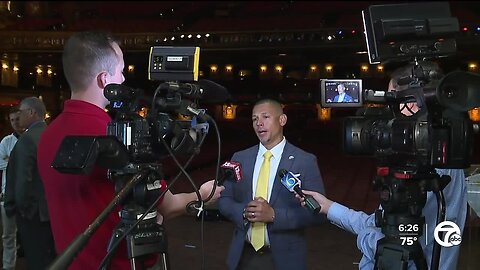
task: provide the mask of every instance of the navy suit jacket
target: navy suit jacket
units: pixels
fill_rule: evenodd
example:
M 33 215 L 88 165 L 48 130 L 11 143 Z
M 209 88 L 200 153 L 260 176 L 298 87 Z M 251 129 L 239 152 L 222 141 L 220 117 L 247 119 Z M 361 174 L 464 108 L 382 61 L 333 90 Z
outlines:
M 267 229 L 276 270 L 306 269 L 306 249 L 305 228 L 311 224 L 319 224 L 325 220 L 325 215 L 314 215 L 301 205 L 292 192 L 284 187 L 277 174 L 273 185 L 269 203 L 275 212 L 275 219 L 273 223 L 267 223 Z M 241 163 L 243 175 L 242 179 L 236 183 L 232 178 L 224 182 L 225 189 L 221 194 L 218 204 L 220 212 L 228 219 L 235 224 L 233 236 L 227 260 L 228 269 L 234 270 L 238 265 L 244 246 L 250 224 L 243 219 L 243 210 L 252 199 L 252 184 L 254 168 L 259 145 L 252 147 L 234 154 L 231 160 Z M 324 194 L 324 187 L 317 162 L 317 158 L 313 154 L 305 152 L 287 141 L 277 170 L 285 169 L 295 173 L 301 173 L 299 177 L 302 182 L 302 189 L 316 191 Z
M 353 98 L 349 95 L 347 94 L 346 93 L 342 102 L 353 102 Z M 334 102 L 338 102 L 338 100 L 340 96 L 341 95 L 336 95 L 334 98 Z

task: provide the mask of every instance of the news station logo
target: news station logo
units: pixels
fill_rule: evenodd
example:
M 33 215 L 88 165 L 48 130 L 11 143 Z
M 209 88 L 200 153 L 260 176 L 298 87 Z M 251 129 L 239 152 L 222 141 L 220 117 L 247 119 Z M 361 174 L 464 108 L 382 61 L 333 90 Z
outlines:
M 443 221 L 436 226 L 434 232 L 434 237 L 437 243 L 444 247 L 450 247 L 455 246 L 460 244 L 462 239 L 461 236 L 461 232 L 459 227 L 454 222 L 448 221 Z M 440 239 L 440 233 L 441 233 L 444 232 L 442 239 Z

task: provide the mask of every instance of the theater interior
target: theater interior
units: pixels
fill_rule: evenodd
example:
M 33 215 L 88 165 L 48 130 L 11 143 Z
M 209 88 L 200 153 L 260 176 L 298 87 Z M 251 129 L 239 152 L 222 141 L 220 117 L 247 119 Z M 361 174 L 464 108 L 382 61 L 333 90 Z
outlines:
M 125 60 L 125 85 L 135 89 L 142 89 L 150 96 L 163 80 L 152 80 L 149 76 L 150 47 L 200 47 L 198 73 L 200 80 L 210 80 L 225 87 L 231 96 L 222 102 L 199 99 L 199 106 L 216 121 L 221 139 L 220 147 L 214 127 L 210 126 L 209 133 L 199 151 L 186 169 L 197 186 L 215 176 L 219 160 L 223 162 L 230 159 L 233 153 L 259 143 L 252 128 L 251 111 L 256 100 L 265 97 L 279 99 L 289 120 L 284 132 L 288 141 L 316 155 L 328 198 L 354 209 L 372 213 L 379 205 L 379 192 L 374 189 L 372 182 L 376 174 L 377 157 L 373 155 L 352 155 L 345 153 L 343 139 L 352 136 L 344 130 L 344 120 L 357 114 L 360 107 L 326 107 L 321 104 L 320 79 L 361 79 L 363 89 L 385 91 L 388 84 L 390 71 L 407 61 L 386 61 L 379 64 L 370 64 L 361 11 L 372 5 L 391 4 L 392 1 L 57 1 L 0 1 L 0 59 L 2 63 L 0 90 L 0 134 L 2 138 L 12 131 L 7 118 L 9 108 L 29 96 L 40 96 L 48 108 L 47 123 L 53 120 L 62 110 L 64 101 L 70 98 L 69 86 L 63 75 L 61 55 L 64 42 L 72 33 L 87 30 L 105 30 L 113 33 L 120 41 Z M 226 269 L 225 261 L 234 226 L 217 214 L 215 205 L 211 205 L 206 220 L 202 222 L 194 216 L 184 216 L 165 222 L 168 239 L 168 253 L 171 269 Z M 480 2 L 462 1 L 449 1 L 451 16 L 458 19 L 458 31 L 452 34 L 456 42 L 456 51 L 435 59 L 446 74 L 455 70 L 480 73 Z M 357 269 L 361 254 L 356 245 L 356 237 L 327 222 L 323 225 L 308 228 L 308 269 Z M 457 269 L 480 269 L 480 214 L 469 206 Z M 473 136 L 471 168 L 466 168 L 467 176 L 480 161 L 480 136 L 477 131 Z M 166 179 L 172 179 L 180 170 L 171 158 L 166 155 L 160 159 Z M 189 192 L 195 189 L 183 174 L 171 187 L 172 192 Z M 480 124 L 480 105 L 467 112 L 473 123 Z M 21 257 L 16 269 L 26 269 Z M 477 193 L 476 201 L 479 205 L 480 197 Z

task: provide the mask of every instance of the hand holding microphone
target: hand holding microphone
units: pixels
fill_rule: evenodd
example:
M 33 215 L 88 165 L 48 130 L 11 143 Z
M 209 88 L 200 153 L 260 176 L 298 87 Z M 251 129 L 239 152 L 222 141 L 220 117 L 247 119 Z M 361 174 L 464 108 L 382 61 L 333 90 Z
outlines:
M 201 186 L 199 191 L 203 200 L 209 197 L 215 188 L 215 192 L 212 194 L 212 198 L 206 203 L 206 205 L 215 203 L 219 198 L 221 193 L 225 188 L 223 185 L 226 179 L 234 178 L 236 182 L 240 181 L 242 177 L 241 164 L 237 162 L 231 161 L 227 161 L 220 166 L 220 170 L 219 177 L 217 181 L 213 180 L 206 182 Z M 210 219 L 218 219 L 220 214 L 215 213 L 214 214 L 215 210 L 204 209 L 200 209 L 201 205 L 198 201 L 191 201 L 187 206 L 187 213 L 191 213 L 197 215 L 198 218 L 202 212 Z M 214 182 L 218 183 L 216 187 L 214 187 Z
M 304 194 L 300 187 L 300 185 L 301 181 L 290 172 L 284 169 L 280 169 L 278 173 L 278 175 L 281 179 L 282 184 L 291 192 L 294 192 L 299 196 L 304 199 L 305 205 L 307 208 L 315 214 L 319 213 L 321 209 L 321 207 L 317 201 L 310 195 Z
M 303 190 L 303 193 L 307 196 L 311 197 L 320 205 L 320 209 L 319 213 L 323 214 L 327 214 L 331 205 L 334 203 L 323 195 L 317 192 L 313 191 Z M 306 205 L 306 203 L 305 198 L 304 198 L 297 194 L 296 197 L 301 201 L 302 205 Z
M 231 178 L 235 179 L 236 182 L 239 182 L 242 178 L 242 172 L 241 165 L 239 162 L 231 161 L 225 161 L 220 167 L 220 175 L 218 181 L 218 186 L 222 185 L 225 180 Z

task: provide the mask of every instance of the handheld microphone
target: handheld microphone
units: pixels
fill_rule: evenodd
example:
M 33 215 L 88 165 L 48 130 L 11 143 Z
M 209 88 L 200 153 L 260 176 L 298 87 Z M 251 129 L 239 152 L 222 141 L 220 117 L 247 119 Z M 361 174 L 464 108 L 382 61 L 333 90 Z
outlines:
M 218 180 L 218 185 L 222 185 L 224 181 L 228 178 L 234 178 L 236 182 L 239 182 L 242 178 L 242 174 L 241 165 L 239 162 L 231 161 L 225 161 L 220 167 L 220 172 L 221 172 L 220 176 Z
M 294 174 L 284 169 L 280 169 L 278 173 L 278 175 L 281 179 L 281 183 L 291 192 L 296 192 L 300 197 L 304 198 L 306 207 L 315 214 L 319 213 L 321 208 L 321 207 L 318 203 L 311 195 L 307 195 L 303 193 L 300 187 L 301 182 L 298 178 L 294 176 Z

